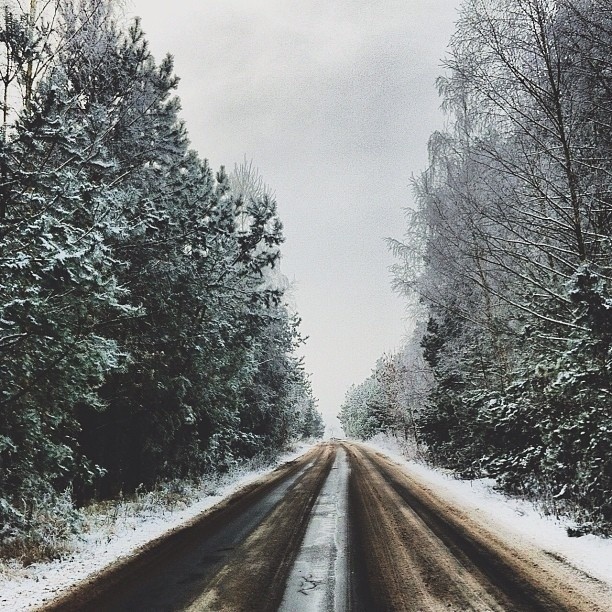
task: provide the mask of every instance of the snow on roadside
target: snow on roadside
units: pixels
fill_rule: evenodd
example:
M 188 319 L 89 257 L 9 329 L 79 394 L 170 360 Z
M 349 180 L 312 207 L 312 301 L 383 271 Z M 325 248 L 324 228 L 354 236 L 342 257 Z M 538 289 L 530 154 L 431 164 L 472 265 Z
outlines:
M 25 568 L 14 565 L 0 565 L 0 610 L 13 612 L 33 610 L 47 603 L 72 586 L 100 571 L 116 561 L 133 555 L 141 546 L 179 527 L 241 488 L 282 464 L 292 460 L 306 452 L 313 444 L 299 443 L 291 453 L 281 455 L 275 465 L 262 469 L 236 469 L 215 488 L 215 495 L 204 495 L 188 506 L 172 510 L 149 505 L 136 514 L 115 515 L 110 525 L 102 520 L 98 526 L 86 534 L 80 534 L 74 545 L 74 552 L 66 558 L 51 562 L 37 563 Z
M 567 525 L 551 516 L 544 516 L 535 505 L 528 501 L 507 496 L 494 489 L 494 479 L 459 480 L 452 473 L 442 471 L 408 459 L 402 454 L 399 446 L 393 439 L 377 436 L 376 439 L 364 444 L 384 454 L 405 467 L 427 485 L 435 489 L 436 493 L 473 513 L 495 530 L 501 530 L 515 541 L 524 542 L 549 554 L 600 581 L 612 587 L 612 539 L 591 535 L 579 537 L 568 537 L 566 529 Z

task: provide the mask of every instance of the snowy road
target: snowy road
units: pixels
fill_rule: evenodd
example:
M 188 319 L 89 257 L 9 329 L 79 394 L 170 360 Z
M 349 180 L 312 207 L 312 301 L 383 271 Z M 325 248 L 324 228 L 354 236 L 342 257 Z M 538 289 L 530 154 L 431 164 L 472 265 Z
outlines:
M 237 494 L 189 526 L 151 547 L 133 560 L 113 569 L 45 609 L 49 610 L 146 610 L 227 610 L 231 611 L 280 610 L 284 612 L 419 610 L 548 612 L 611 610 L 612 593 L 595 580 L 579 580 L 574 569 L 536 549 L 519 547 L 477 520 L 473 514 L 453 504 L 389 458 L 365 446 L 345 442 L 322 444 Z

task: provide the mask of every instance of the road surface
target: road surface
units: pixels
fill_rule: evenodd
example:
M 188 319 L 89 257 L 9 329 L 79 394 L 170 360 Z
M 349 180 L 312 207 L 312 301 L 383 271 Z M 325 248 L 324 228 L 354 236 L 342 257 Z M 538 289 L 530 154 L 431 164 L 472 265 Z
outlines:
M 45 607 L 45 612 L 72 611 L 267 611 L 280 610 L 284 612 L 483 611 L 547 612 L 612 611 L 612 595 L 601 582 L 576 578 L 576 571 L 539 550 L 518 549 L 440 496 L 389 458 L 364 446 L 348 442 L 328 443 L 318 446 L 241 491 L 179 531 L 153 543 L 133 559 L 121 563 Z

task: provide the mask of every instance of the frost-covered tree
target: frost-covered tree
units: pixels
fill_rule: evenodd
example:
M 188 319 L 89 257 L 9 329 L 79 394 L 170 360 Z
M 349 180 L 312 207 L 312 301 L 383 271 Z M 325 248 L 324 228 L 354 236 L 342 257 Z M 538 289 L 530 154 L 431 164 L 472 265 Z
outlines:
M 5 85 L 4 128 L 0 144 L 0 521 L 10 533 L 35 533 L 33 514 L 36 499 L 50 499 L 68 489 L 79 504 L 93 497 L 106 497 L 171 478 L 195 478 L 261 452 L 272 453 L 294 438 L 321 434 L 321 422 L 302 362 L 292 354 L 300 340 L 297 319 L 284 304 L 285 281 L 278 271 L 282 230 L 274 198 L 250 165 L 230 176 L 222 168 L 217 174 L 190 147 L 175 91 L 178 82 L 170 55 L 157 64 L 151 54 L 138 20 L 126 29 L 121 27 L 116 3 L 109 0 L 56 1 L 23 13 L 18 4 L 7 11 L 0 32 L 0 81 Z
M 571 1 L 567 0 L 466 0 L 463 4 L 440 89 L 450 120 L 447 132 L 434 135 L 430 142 L 430 167 L 416 182 L 417 209 L 412 214 L 406 243 L 393 245 L 402 262 L 396 268 L 397 284 L 417 298 L 428 322 L 422 341 L 423 354 L 434 374 L 434 384 L 417 424 L 432 457 L 467 474 L 489 472 L 511 489 L 549 497 L 552 503 L 568 507 L 601 526 L 610 523 L 610 463 L 602 449 L 610 444 L 609 360 L 611 349 L 606 311 L 610 299 L 610 92 L 609 52 L 612 44 L 609 6 L 598 0 Z
M 347 392 L 340 413 L 340 419 L 345 433 L 349 436 L 361 439 L 368 439 L 380 433 L 397 437 L 405 448 L 415 452 L 419 450 L 422 441 L 418 427 L 422 417 L 423 407 L 428 395 L 432 381 L 432 374 L 430 368 L 422 356 L 419 345 L 423 332 L 419 326 L 414 332 L 412 340 L 396 353 L 383 355 L 377 362 L 370 376 L 360 384 L 352 386 Z
M 127 300 L 126 291 L 117 284 L 114 271 L 119 264 L 105 238 L 113 222 L 113 211 L 121 197 L 113 187 L 102 189 L 92 181 L 88 169 L 105 163 L 105 153 L 71 115 L 73 102 L 66 90 L 64 75 L 58 70 L 42 83 L 33 98 L 30 109 L 23 114 L 1 146 L 6 172 L 3 194 L 5 208 L 0 238 L 2 351 L 0 360 L 2 429 L 2 489 L 28 500 L 43 488 L 68 486 L 76 474 L 88 481 L 92 473 L 74 443 L 79 428 L 74 414 L 78 406 L 103 407 L 96 389 L 122 359 L 117 343 L 105 332 L 108 321 L 133 315 L 135 310 Z

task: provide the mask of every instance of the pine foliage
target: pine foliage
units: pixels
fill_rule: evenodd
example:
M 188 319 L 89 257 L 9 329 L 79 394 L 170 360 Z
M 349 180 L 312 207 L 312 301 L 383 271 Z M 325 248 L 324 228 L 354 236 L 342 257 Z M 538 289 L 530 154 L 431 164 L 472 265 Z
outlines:
M 0 23 L 0 86 L 3 90 L 4 116 L 0 145 L 0 523 L 4 542 L 35 529 L 34 512 L 43 499 L 65 503 L 67 490 L 76 503 L 115 496 L 175 478 L 194 478 L 264 452 L 270 455 L 293 438 L 322 435 L 321 422 L 306 373 L 293 351 L 301 343 L 297 318 L 289 312 L 283 298 L 287 286 L 278 270 L 282 230 L 274 199 L 252 169 L 228 175 L 222 167 L 217 174 L 190 147 L 175 91 L 178 83 L 170 55 L 157 64 L 151 54 L 138 20 L 123 30 L 110 0 L 59 1 L 44 4 L 42 15 L 27 15 L 7 7 Z

